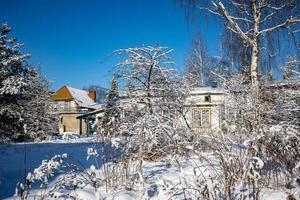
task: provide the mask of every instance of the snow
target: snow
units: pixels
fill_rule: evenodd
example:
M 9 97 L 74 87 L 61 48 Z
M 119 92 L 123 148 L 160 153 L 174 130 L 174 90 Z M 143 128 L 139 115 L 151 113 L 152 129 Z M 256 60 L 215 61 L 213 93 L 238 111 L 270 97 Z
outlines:
M 202 94 L 224 94 L 224 90 L 220 89 L 221 88 L 205 87 L 199 87 L 191 89 L 190 93 L 191 95 Z
M 68 91 L 69 90 L 75 101 L 80 107 L 88 107 L 97 105 L 94 101 L 93 99 L 88 96 L 88 92 L 87 92 L 83 90 L 78 89 L 67 86 Z
M 56 136 L 53 136 L 49 139 L 36 142 L 37 141 L 33 141 L 18 143 L 13 143 L 16 145 L 32 144 L 45 143 L 49 143 L 47 144 L 54 143 L 76 143 L 96 143 L 100 140 L 93 135 L 85 136 L 87 135 L 82 135 L 78 133 L 70 132 L 65 132 L 64 133 L 60 133 Z
M 1 157 L 0 162 L 0 199 L 6 198 L 13 195 L 15 193 L 15 189 L 17 182 L 24 181 L 25 177 L 36 168 L 41 164 L 43 160 L 47 160 L 51 159 L 54 155 L 66 153 L 68 156 L 66 162 L 78 165 L 83 170 L 89 168 L 95 161 L 95 159 L 91 159 L 87 160 L 86 157 L 87 149 L 93 147 L 99 148 L 101 144 L 93 143 L 80 143 L 77 141 L 74 143 L 66 143 L 66 141 L 59 141 L 62 143 L 53 143 L 56 141 L 52 141 L 52 143 L 35 143 L 13 144 L 4 144 L 0 145 L 0 153 Z M 39 187 L 39 184 L 33 183 L 33 188 Z M 51 182 L 57 176 L 55 176 L 49 180 Z M 100 158 L 97 162 L 101 164 Z M 63 173 L 62 170 L 59 174 Z
M 175 199 L 183 199 L 182 188 L 187 188 L 193 184 L 197 176 L 195 170 L 207 179 L 207 184 L 213 180 L 208 177 L 211 177 L 211 172 L 210 170 L 211 162 L 216 162 L 213 153 L 206 153 L 204 154 L 207 158 L 211 158 L 209 162 L 205 161 L 200 161 L 194 156 L 190 156 L 189 158 L 179 157 L 168 157 L 158 161 L 143 161 L 143 169 L 144 175 L 141 181 L 143 182 L 134 187 L 129 189 L 122 188 L 106 191 L 102 186 L 96 190 L 89 185 L 71 190 L 62 190 L 54 192 L 52 198 L 46 198 L 49 199 L 67 199 L 96 200 L 104 199 L 109 200 L 129 200 L 150 199 L 154 200 Z M 286 191 L 266 189 L 262 189 L 261 196 L 261 200 L 285 200 L 287 196 Z M 42 191 L 36 188 L 37 189 L 31 191 L 29 195 L 29 199 L 35 199 Z M 95 174 L 102 172 L 102 168 L 96 168 L 95 165 L 90 165 L 89 170 Z M 57 178 L 51 182 L 51 186 L 59 179 Z M 212 183 L 207 185 L 212 187 Z M 77 148 L 73 145 L 73 149 Z M 7 195 L 2 197 L 8 197 Z M 12 199 L 13 197 L 7 198 Z
M 266 189 L 263 189 L 261 193 L 261 199 L 264 200 L 285 200 L 287 199 L 287 195 L 285 191 L 274 191 Z

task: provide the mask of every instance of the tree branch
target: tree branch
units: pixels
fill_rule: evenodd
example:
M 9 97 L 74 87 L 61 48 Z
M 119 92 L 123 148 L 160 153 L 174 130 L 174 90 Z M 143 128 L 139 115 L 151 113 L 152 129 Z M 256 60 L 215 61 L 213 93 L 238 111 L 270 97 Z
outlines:
M 260 31 L 259 34 L 263 34 L 267 32 L 271 32 L 281 28 L 286 28 L 292 25 L 296 24 L 300 22 L 300 18 L 290 18 L 288 19 L 284 22 L 275 26 L 265 29 Z

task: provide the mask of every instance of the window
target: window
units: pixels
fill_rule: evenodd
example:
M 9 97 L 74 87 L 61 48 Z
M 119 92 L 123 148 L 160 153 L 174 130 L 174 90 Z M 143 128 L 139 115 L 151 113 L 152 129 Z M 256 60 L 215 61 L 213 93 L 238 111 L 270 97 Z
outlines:
M 69 111 L 71 108 L 71 102 L 67 101 L 65 101 L 64 104 L 64 109 L 65 111 Z
M 211 110 L 208 108 L 195 108 L 197 109 L 193 109 L 193 114 L 192 118 L 193 122 L 193 127 L 196 128 L 206 128 L 210 127 L 211 123 L 210 116 L 211 118 Z
M 211 102 L 211 97 L 212 96 L 209 95 L 205 96 L 205 102 Z
M 61 117 L 60 120 L 61 124 L 63 124 L 63 117 Z

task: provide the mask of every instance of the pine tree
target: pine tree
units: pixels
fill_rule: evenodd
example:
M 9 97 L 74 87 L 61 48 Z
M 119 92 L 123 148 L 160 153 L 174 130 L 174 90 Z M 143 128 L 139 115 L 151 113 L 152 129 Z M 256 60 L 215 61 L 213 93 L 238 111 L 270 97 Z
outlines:
M 15 38 L 9 38 L 8 35 L 11 29 L 7 24 L 3 24 L 1 28 L 0 49 L 0 128 L 0 142 L 22 141 L 27 138 L 30 138 L 30 132 L 40 130 L 49 131 L 49 128 L 57 127 L 53 122 L 53 118 L 51 102 L 49 94 L 49 89 L 47 81 L 43 79 L 39 72 L 31 67 L 28 62 L 30 55 L 21 53 L 22 44 L 18 43 Z
M 25 108 L 24 116 L 25 120 L 24 121 L 27 125 L 27 130 L 29 133 L 33 133 L 32 137 L 39 137 L 39 139 L 45 139 L 49 133 L 57 132 L 58 117 L 55 111 L 55 105 L 53 101 L 50 97 L 50 92 L 49 85 L 48 81 L 44 78 L 39 70 L 31 69 L 30 68 L 31 74 L 30 78 L 29 76 L 30 85 L 28 88 L 27 97 L 27 101 L 24 102 Z
M 118 90 L 118 83 L 116 78 L 114 77 L 112 80 L 111 85 L 107 98 L 107 102 L 105 106 L 105 111 L 103 117 L 101 121 L 101 128 L 105 136 L 106 135 L 113 134 L 117 125 L 120 119 L 120 112 L 118 104 L 119 97 Z
M 24 109 L 20 104 L 20 100 L 25 98 L 25 89 L 28 85 L 28 82 L 26 80 L 29 74 L 28 71 L 28 65 L 26 61 L 28 60 L 29 56 L 28 54 L 23 54 L 20 52 L 21 44 L 16 42 L 16 38 L 8 38 L 8 34 L 11 29 L 7 24 L 3 24 L 1 28 L 0 49 L 0 128 L 1 126 L 0 134 L 0 140 L 3 141 L 16 140 L 23 136 L 24 136 L 23 123 L 22 113 Z

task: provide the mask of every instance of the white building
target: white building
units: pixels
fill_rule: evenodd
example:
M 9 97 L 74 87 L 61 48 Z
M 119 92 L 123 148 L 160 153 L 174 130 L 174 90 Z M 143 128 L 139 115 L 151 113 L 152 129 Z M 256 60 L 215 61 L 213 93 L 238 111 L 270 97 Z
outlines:
M 211 129 L 217 129 L 221 127 L 221 124 L 224 118 L 224 106 L 225 100 L 224 91 L 218 88 L 206 87 L 201 87 L 197 88 L 193 88 L 187 97 L 184 102 L 184 109 L 183 114 L 179 114 L 175 115 L 174 119 L 174 123 L 182 123 L 186 124 L 197 132 L 199 132 Z M 126 94 L 126 92 L 120 92 L 121 101 L 121 105 L 123 112 L 121 117 L 126 118 L 130 116 L 132 112 L 131 104 L 130 101 L 139 102 L 142 98 L 138 96 L 133 97 L 129 98 Z M 84 114 L 76 118 L 84 119 L 82 118 L 89 119 L 87 118 L 95 119 L 97 115 L 100 116 L 104 111 L 104 104 L 100 109 Z M 137 103 L 142 107 L 145 105 Z M 163 113 L 163 108 L 159 108 Z
M 218 88 L 206 87 L 201 87 L 197 88 L 193 88 L 188 96 L 185 101 L 185 116 L 188 123 L 191 128 L 197 131 L 200 131 L 206 129 L 213 129 L 220 128 L 224 117 L 224 91 Z

